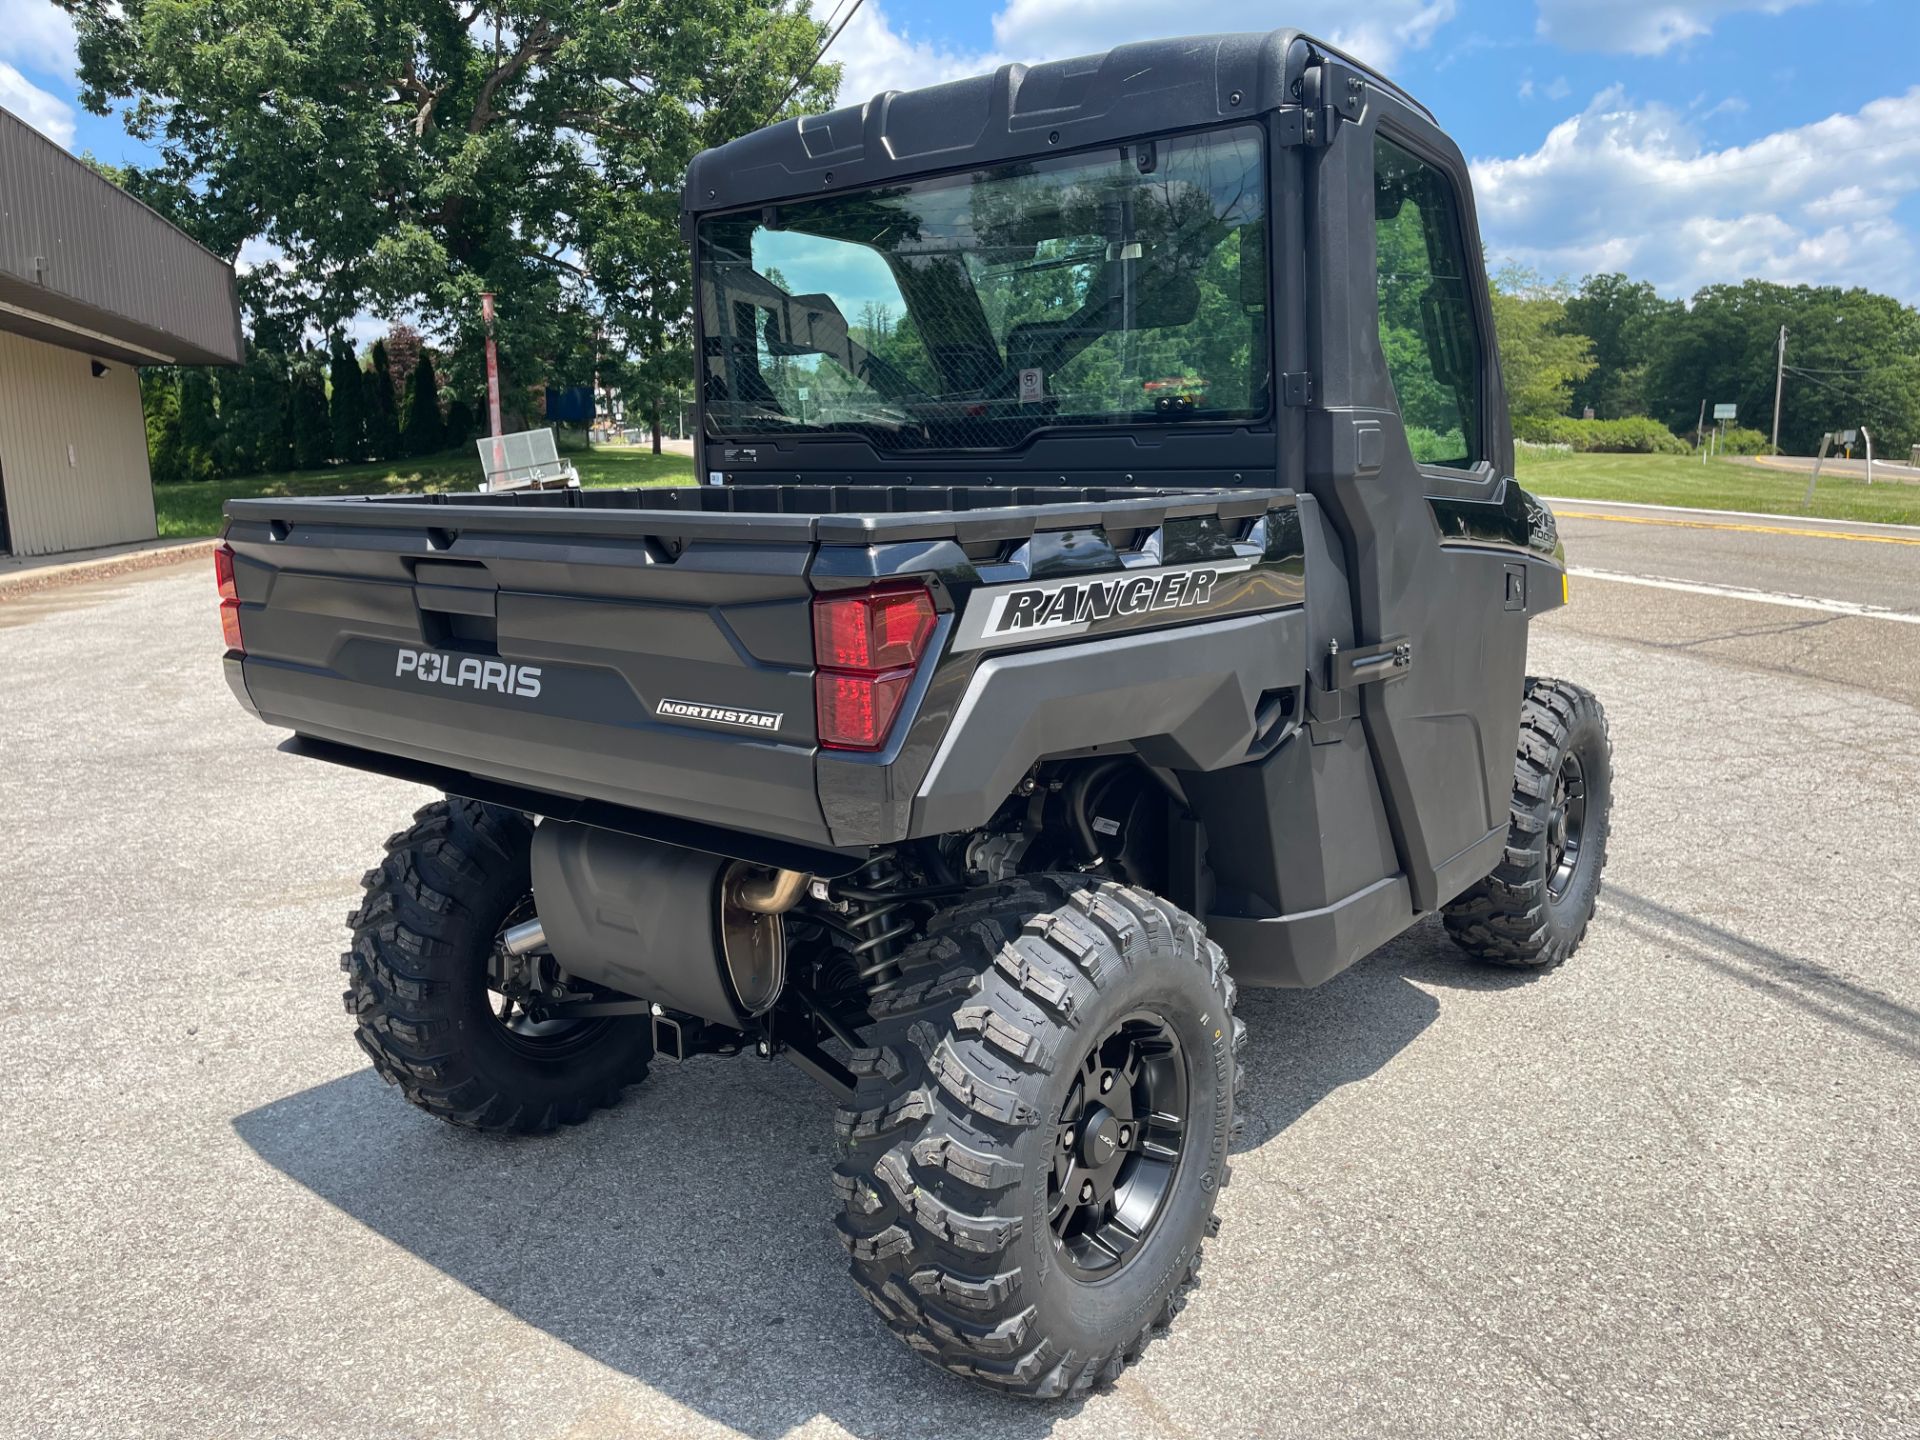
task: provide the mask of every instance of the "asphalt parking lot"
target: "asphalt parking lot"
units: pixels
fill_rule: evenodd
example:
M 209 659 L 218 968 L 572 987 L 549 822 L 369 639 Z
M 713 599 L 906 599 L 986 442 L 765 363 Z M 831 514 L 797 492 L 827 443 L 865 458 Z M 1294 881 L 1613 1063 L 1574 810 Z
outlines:
M 364 1067 L 339 1004 L 342 921 L 381 842 L 427 796 L 406 786 L 282 757 L 220 682 L 211 577 L 196 564 L 0 607 L 0 894 L 5 1136 L 0 1163 L 0 1436 L 433 1438 L 814 1437 L 1920 1435 L 1920 625 L 1779 603 L 1795 595 L 1920 613 L 1920 546 L 1577 518 L 1564 525 L 1575 561 L 1637 580 L 1574 579 L 1574 605 L 1538 627 L 1533 667 L 1591 685 L 1610 708 L 1619 777 L 1609 884 L 1586 948 L 1562 971 L 1539 980 L 1469 969 L 1426 924 L 1320 991 L 1247 994 L 1251 1117 L 1200 1290 L 1176 1329 L 1110 1392 L 1068 1408 L 1005 1403 L 930 1370 L 899 1347 L 849 1285 L 830 1229 L 830 1102 L 785 1064 L 708 1059 L 657 1073 L 620 1108 L 552 1139 L 510 1143 L 457 1133 L 411 1111 Z M 1766 600 L 1642 583 L 1697 580 L 1773 594 Z

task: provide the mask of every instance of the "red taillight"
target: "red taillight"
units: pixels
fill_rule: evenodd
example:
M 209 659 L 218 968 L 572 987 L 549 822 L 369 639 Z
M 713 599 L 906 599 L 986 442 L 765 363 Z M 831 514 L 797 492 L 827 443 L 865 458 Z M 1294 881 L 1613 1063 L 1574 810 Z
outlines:
M 820 741 L 826 747 L 869 751 L 883 748 L 914 674 L 910 669 L 869 676 L 821 670 L 816 679 L 817 715 Z
M 883 748 L 935 626 L 935 614 L 931 596 L 925 587 L 915 584 L 816 597 L 812 607 L 816 663 L 816 709 L 820 742 L 825 747 L 869 751 Z
M 935 622 L 931 595 L 922 585 L 907 588 L 894 588 L 816 597 L 813 607 L 815 654 L 818 665 L 837 669 L 873 672 L 915 665 Z
M 235 572 L 234 552 L 224 543 L 216 547 L 214 554 L 217 586 L 221 597 L 220 610 L 224 642 L 228 651 L 245 652 L 240 621 L 240 609 Z

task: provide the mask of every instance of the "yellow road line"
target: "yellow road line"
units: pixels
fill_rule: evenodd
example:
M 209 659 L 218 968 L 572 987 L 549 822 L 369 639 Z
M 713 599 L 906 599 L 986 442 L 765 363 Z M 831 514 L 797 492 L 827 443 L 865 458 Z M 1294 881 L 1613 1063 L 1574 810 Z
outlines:
M 1817 538 L 1920 547 L 1920 538 L 1873 535 L 1841 531 L 1727 522 L 1715 522 L 1628 515 L 1569 509 L 1560 512 L 1561 518 L 1598 520 L 1619 523 L 1711 530 L 1777 534 Z

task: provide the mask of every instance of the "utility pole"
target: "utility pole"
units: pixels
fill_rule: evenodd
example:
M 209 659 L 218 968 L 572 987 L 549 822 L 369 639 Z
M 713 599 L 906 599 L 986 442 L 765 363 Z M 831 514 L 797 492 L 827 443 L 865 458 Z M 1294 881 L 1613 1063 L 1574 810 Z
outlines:
M 482 294 L 482 312 L 485 329 L 485 347 L 487 371 L 490 434 L 493 438 L 493 454 L 496 473 L 504 468 L 503 446 L 501 441 L 502 427 L 501 404 L 497 353 L 494 332 L 494 295 L 490 291 Z
M 1780 326 L 1776 378 L 1776 388 L 1774 402 L 1771 448 L 1776 455 L 1779 451 L 1779 438 L 1782 392 L 1784 373 L 1784 361 L 1788 332 L 1787 325 Z
M 1703 467 L 1706 463 L 1707 457 L 1705 452 L 1704 421 L 1706 402 L 1703 398 L 1696 427 L 1696 447 L 1700 450 Z

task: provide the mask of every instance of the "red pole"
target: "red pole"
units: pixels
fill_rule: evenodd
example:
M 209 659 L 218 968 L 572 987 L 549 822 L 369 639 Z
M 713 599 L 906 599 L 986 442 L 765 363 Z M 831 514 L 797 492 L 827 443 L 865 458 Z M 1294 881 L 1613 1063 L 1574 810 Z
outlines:
M 486 333 L 486 349 L 490 426 L 490 433 L 495 439 L 493 460 L 496 473 L 504 467 L 503 447 L 499 439 L 502 433 L 501 404 L 497 353 L 494 335 L 494 294 L 486 291 L 482 296 L 482 307 Z

